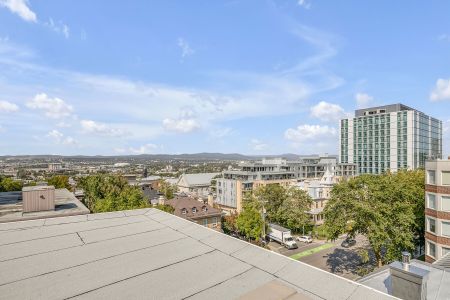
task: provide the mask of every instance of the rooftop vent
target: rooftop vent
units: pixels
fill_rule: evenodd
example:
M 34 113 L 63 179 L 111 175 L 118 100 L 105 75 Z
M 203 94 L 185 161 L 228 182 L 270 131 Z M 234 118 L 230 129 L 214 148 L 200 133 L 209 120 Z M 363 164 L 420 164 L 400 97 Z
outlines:
M 411 257 L 410 253 L 405 251 L 406 252 L 402 252 L 402 262 L 395 261 L 389 265 L 390 269 L 392 289 L 392 295 L 405 300 L 425 300 L 427 296 L 427 283 L 429 271 L 414 265 L 411 265 L 410 259 Z

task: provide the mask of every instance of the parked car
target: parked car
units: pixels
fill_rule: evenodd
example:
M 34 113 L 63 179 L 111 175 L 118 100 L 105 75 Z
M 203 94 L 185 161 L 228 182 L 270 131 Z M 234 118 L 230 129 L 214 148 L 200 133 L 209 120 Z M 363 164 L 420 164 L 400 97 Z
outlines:
M 313 239 L 309 236 L 299 236 L 298 238 L 297 236 L 297 241 L 307 243 L 312 243 Z
M 342 242 L 341 246 L 345 248 L 348 248 L 356 244 L 356 240 L 351 238 L 347 238 Z

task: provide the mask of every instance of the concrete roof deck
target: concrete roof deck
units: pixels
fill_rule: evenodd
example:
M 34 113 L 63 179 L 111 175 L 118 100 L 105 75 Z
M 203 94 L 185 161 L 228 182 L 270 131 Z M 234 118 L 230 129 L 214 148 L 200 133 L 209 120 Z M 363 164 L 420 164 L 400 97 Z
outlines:
M 28 220 L 59 217 L 68 216 L 88 214 L 90 213 L 89 209 L 70 192 L 66 189 L 55 189 L 55 210 L 44 211 L 23 213 L 22 208 L 22 191 L 12 192 L 4 192 L 0 193 L 0 223 L 7 222 L 11 222 Z M 42 188 L 48 188 L 47 186 Z
M 0 299 L 134 299 L 138 298 L 155 299 L 267 299 L 273 296 L 277 299 L 393 299 L 392 297 L 372 289 L 226 235 L 156 209 L 149 208 L 137 210 L 7 223 L 0 224 Z

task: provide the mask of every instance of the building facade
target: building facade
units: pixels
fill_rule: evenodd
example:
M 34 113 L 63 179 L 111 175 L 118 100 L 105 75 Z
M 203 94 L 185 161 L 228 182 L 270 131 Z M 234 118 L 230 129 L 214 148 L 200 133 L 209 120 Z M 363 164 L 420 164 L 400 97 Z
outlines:
M 442 122 L 421 112 L 401 104 L 382 106 L 356 110 L 354 118 L 342 119 L 340 123 L 340 137 L 339 162 L 344 163 L 357 163 L 359 174 L 369 173 L 374 174 L 379 174 L 389 170 L 395 172 L 401 169 L 411 169 L 424 168 L 426 159 L 440 159 L 442 154 Z
M 439 259 L 450 252 L 450 160 L 435 160 L 431 161 L 427 161 L 425 168 L 426 172 L 425 193 L 425 225 L 426 229 L 425 234 L 425 257 L 427 262 L 432 262 Z
M 209 193 L 212 191 L 211 186 L 211 181 L 220 173 L 200 173 L 196 174 L 182 174 L 179 179 L 177 183 L 178 192 L 183 193 L 192 197 L 199 198 L 207 198 Z
M 337 158 L 333 156 L 312 156 L 310 157 L 305 157 L 300 160 L 294 161 L 290 161 L 280 158 L 262 159 L 261 161 L 240 163 L 239 170 L 232 170 L 224 171 L 221 178 L 217 178 L 216 185 L 216 196 L 215 203 L 223 210 L 228 213 L 242 211 L 244 194 L 260 186 L 271 184 L 277 184 L 287 187 L 295 184 L 299 181 L 307 179 L 319 179 L 323 177 L 328 169 L 337 177 L 352 177 L 357 175 L 356 165 L 351 163 L 337 164 Z
M 164 204 L 171 206 L 174 208 L 173 214 L 179 217 L 184 218 L 196 223 L 215 230 L 221 231 L 221 223 L 222 211 L 211 206 L 207 203 L 202 202 L 192 198 L 184 196 L 177 196 L 173 199 L 164 201 Z

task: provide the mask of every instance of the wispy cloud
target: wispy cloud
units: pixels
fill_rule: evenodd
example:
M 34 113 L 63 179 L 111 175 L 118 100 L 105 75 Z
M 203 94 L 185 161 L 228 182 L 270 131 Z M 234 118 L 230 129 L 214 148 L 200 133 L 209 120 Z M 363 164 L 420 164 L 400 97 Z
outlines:
M 43 23 L 44 25 L 53 31 L 59 34 L 61 34 L 67 39 L 68 39 L 70 34 L 70 30 L 68 26 L 61 21 L 56 22 L 51 18 L 49 18 L 49 21 Z
M 374 98 L 371 96 L 365 93 L 356 93 L 355 96 L 356 104 L 357 108 L 366 108 L 374 104 Z
M 298 0 L 298 5 L 306 9 L 310 9 L 311 7 L 311 2 L 307 0 Z
M 184 39 L 182 38 L 178 38 L 178 40 L 177 44 L 181 50 L 181 55 L 182 59 L 183 59 L 194 54 L 195 52 L 195 50 L 191 48 L 191 47 L 188 42 Z
M 258 139 L 254 139 L 256 138 L 252 139 L 251 139 L 250 143 L 250 147 L 255 151 L 264 151 L 268 149 L 269 148 L 268 144 L 265 143 Z
M 37 22 L 37 17 L 35 13 L 30 9 L 29 4 L 27 0 L 0 0 L 0 6 L 6 7 L 7 8 L 12 12 L 16 14 L 22 18 L 24 20 L 30 22 Z

